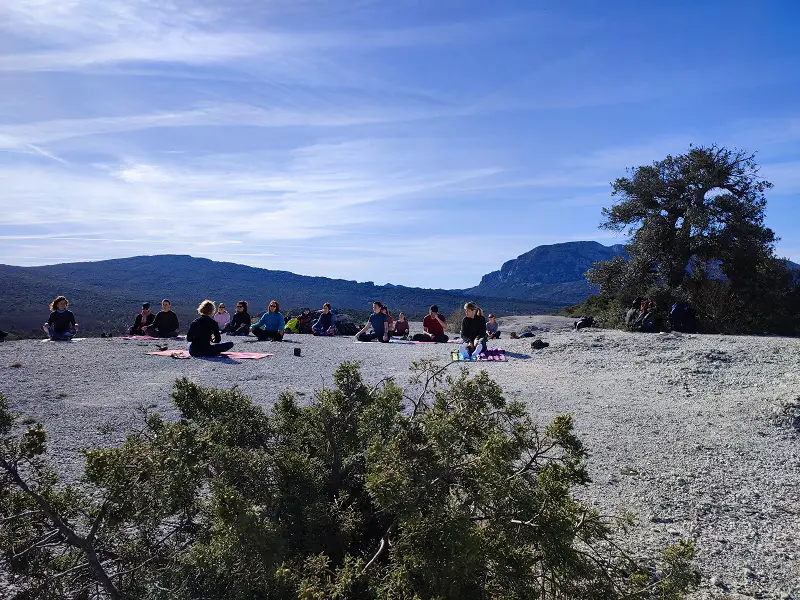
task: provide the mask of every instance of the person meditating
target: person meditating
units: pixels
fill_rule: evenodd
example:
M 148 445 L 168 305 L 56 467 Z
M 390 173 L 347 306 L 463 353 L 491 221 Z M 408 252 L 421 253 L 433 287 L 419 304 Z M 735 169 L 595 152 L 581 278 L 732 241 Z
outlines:
M 250 334 L 251 318 L 248 312 L 248 305 L 247 301 L 241 300 L 237 302 L 235 312 L 232 319 L 224 329 L 224 332 L 229 335 L 240 336 L 246 336 Z
M 327 302 L 323 304 L 322 311 L 319 318 L 312 327 L 312 334 L 318 336 L 332 336 L 336 334 L 335 317 L 331 310 L 331 304 Z
M 169 299 L 164 299 L 161 303 L 162 310 L 156 315 L 151 325 L 143 327 L 144 335 L 161 338 L 172 338 L 178 336 L 179 321 L 177 316 L 171 309 L 171 305 Z
M 220 303 L 217 308 L 216 312 L 214 313 L 213 317 L 221 331 L 225 329 L 231 320 L 231 314 L 228 312 L 224 303 Z
M 373 303 L 373 314 L 369 317 L 369 321 L 365 325 L 355 336 L 356 341 L 369 342 L 376 341 L 385 342 L 389 341 L 388 319 L 387 315 L 382 312 L 383 306 L 381 302 L 377 301 Z M 368 333 L 371 328 L 372 331 Z
M 464 310 L 466 315 L 462 321 L 460 337 L 461 335 L 462 343 L 459 347 L 459 353 L 467 353 L 469 358 L 476 359 L 484 352 L 487 346 L 487 334 L 486 321 L 480 308 L 473 302 L 469 302 L 464 305 Z
M 141 313 L 136 316 L 134 325 L 128 329 L 128 334 L 134 336 L 141 336 L 145 335 L 144 328 L 153 324 L 155 316 L 150 310 L 150 303 L 143 303 L 141 307 Z
M 397 320 L 394 323 L 394 327 L 391 333 L 392 336 L 407 339 L 409 332 L 409 323 L 406 318 L 403 312 L 399 312 Z
M 64 341 L 70 340 L 77 334 L 78 325 L 75 319 L 73 312 L 67 309 L 69 303 L 65 296 L 57 296 L 50 305 L 51 313 L 48 320 L 43 326 L 44 331 L 46 332 L 51 340 Z
M 448 336 L 444 333 L 446 326 L 446 319 L 439 314 L 439 310 L 437 305 L 432 305 L 429 309 L 429 313 L 423 319 L 423 333 L 415 334 L 412 339 L 419 342 L 432 342 L 445 343 L 449 340 Z
M 214 303 L 210 300 L 203 300 L 197 309 L 200 316 L 191 323 L 186 336 L 190 356 L 207 357 L 219 356 L 223 352 L 230 350 L 234 344 L 230 341 L 222 343 L 218 324 L 212 316 L 215 310 Z
M 486 330 L 488 339 L 500 339 L 501 335 L 501 331 L 499 330 L 499 326 L 495 318 L 495 314 L 489 314 L 488 319 L 486 325 Z
M 261 319 L 252 327 L 252 331 L 259 341 L 271 340 L 279 342 L 283 340 L 285 323 L 284 317 L 279 311 L 279 306 L 277 300 L 270 300 L 268 307 L 268 311 L 262 315 Z

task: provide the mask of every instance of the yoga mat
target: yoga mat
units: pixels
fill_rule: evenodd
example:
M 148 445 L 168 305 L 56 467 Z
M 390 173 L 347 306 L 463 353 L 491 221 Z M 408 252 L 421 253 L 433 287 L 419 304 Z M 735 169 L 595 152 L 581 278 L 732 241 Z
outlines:
M 223 352 L 220 356 L 235 359 L 260 359 L 275 355 L 270 353 L 238 352 L 233 351 L 229 352 Z M 188 351 L 184 350 L 166 350 L 162 351 L 152 352 L 145 353 L 149 355 L 162 356 L 180 358 L 189 358 L 191 357 Z M 214 357 L 199 357 L 202 358 L 216 358 Z
M 65 340 L 56 340 L 46 339 L 40 341 L 42 342 L 66 342 L 81 341 L 86 339 L 88 338 L 71 338 L 73 339 Z
M 470 359 L 463 359 L 458 356 L 457 353 L 453 357 L 453 361 L 474 362 L 489 362 L 493 361 L 502 362 L 507 362 L 508 360 L 502 348 L 490 349 L 488 350 L 478 358 L 474 360 Z
M 239 359 L 261 359 L 266 357 L 275 356 L 271 353 L 240 352 L 232 351 L 230 352 L 224 352 L 223 355 L 230 358 Z
M 141 340 L 145 341 L 150 340 L 184 340 L 185 338 L 184 336 L 180 336 L 171 338 L 162 338 L 150 336 L 121 336 L 116 339 L 125 340 Z
M 402 340 L 398 339 L 390 338 L 389 343 L 400 344 L 423 345 L 435 345 L 440 342 L 427 342 L 411 340 Z M 460 343 L 460 341 L 456 340 L 450 340 L 446 343 Z M 375 343 L 378 341 L 368 342 L 363 342 L 358 340 L 354 343 Z

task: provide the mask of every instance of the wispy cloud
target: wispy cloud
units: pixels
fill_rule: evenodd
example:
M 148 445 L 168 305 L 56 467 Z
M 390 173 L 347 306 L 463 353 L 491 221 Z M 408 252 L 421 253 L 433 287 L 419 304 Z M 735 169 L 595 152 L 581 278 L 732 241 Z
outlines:
M 394 282 L 457 287 L 474 285 L 482 274 L 539 243 L 591 238 L 617 242 L 596 231 L 602 205 L 610 203 L 609 182 L 631 168 L 686 149 L 690 143 L 721 143 L 760 150 L 764 176 L 774 181 L 776 231 L 790 248 L 798 248 L 789 196 L 800 188 L 797 178 L 798 115 L 778 102 L 758 104 L 773 88 L 759 88 L 758 99 L 737 92 L 782 72 L 780 59 L 747 64 L 752 77 L 742 77 L 741 57 L 720 57 L 713 74 L 692 68 L 704 50 L 675 44 L 654 27 L 627 28 L 631 17 L 611 7 L 536 11 L 518 3 L 445 2 L 430 6 L 417 0 L 236 0 L 18 0 L 0 3 L 0 257 L 15 264 L 178 251 L 273 268 L 380 281 L 383 274 Z M 703 32 L 709 46 L 726 41 L 715 31 Z M 676 31 L 701 20 L 687 13 Z
M 212 104 L 184 110 L 159 112 L 125 116 L 59 120 L 0 126 L 0 149 L 30 150 L 35 145 L 47 144 L 78 137 L 113 134 L 161 128 L 240 126 L 273 128 L 292 127 L 348 127 L 358 125 L 405 122 L 460 114 L 460 109 L 436 107 L 421 103 L 414 105 L 407 103 L 401 106 L 349 103 L 331 106 L 326 110 L 320 102 L 316 102 L 306 110 L 301 107 L 277 107 L 263 108 L 239 103 L 221 104 Z

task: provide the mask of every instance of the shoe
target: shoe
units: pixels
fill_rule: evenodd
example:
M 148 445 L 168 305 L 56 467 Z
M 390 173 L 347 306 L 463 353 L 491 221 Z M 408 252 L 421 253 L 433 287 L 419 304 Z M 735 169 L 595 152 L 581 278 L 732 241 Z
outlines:
M 480 355 L 484 352 L 484 346 L 482 342 L 481 342 L 477 344 L 475 349 L 471 356 L 472 361 L 473 360 L 477 360 Z
M 511 338 L 514 339 L 519 339 L 519 335 L 515 332 L 512 332 L 510 335 Z
M 470 360 L 470 355 L 468 350 L 464 344 L 460 344 L 458 348 L 459 361 L 460 360 Z
M 540 339 L 536 339 L 535 341 L 531 343 L 531 348 L 536 350 L 541 349 L 542 349 L 549 346 L 549 343 L 545 342 Z

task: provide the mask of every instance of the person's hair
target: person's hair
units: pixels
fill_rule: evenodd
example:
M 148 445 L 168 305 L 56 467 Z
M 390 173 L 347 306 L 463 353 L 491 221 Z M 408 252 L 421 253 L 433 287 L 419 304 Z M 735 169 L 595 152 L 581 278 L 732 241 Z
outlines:
M 374 301 L 373 304 L 374 305 L 378 306 L 380 309 L 384 308 L 383 304 L 379 301 Z
M 495 315 L 492 313 L 490 313 L 487 318 L 495 318 Z
M 381 308 L 381 312 L 386 311 L 387 315 L 388 313 L 388 307 L 386 305 L 382 305 Z
M 142 310 L 149 310 L 150 308 L 150 303 L 148 302 L 146 302 L 142 304 Z
M 274 300 L 270 300 L 268 304 L 268 313 L 269 311 L 270 305 L 274 304 L 276 309 L 276 313 L 280 311 L 278 301 L 273 299 Z
M 200 303 L 197 309 L 198 313 L 205 315 L 209 315 L 213 313 L 215 309 L 215 306 L 213 301 L 206 299 Z
M 329 302 L 325 302 L 323 305 L 323 308 L 326 308 L 331 309 L 331 304 Z
M 439 312 L 439 308 L 437 304 L 436 306 L 435 304 L 430 306 L 429 311 L 430 312 L 434 313 L 438 313 Z
M 69 306 L 69 302 L 65 296 L 58 296 L 51 302 L 50 306 L 50 310 L 53 311 L 57 310 L 57 305 L 62 301 L 66 302 L 66 306 L 68 307 Z
M 476 316 L 483 316 L 483 312 L 482 310 L 476 303 L 472 302 L 467 302 L 464 306 L 464 310 L 470 309 L 471 310 L 475 310 L 476 312 Z
M 245 313 L 248 309 L 248 305 L 247 301 L 242 300 L 238 300 L 236 304 L 238 305 L 241 304 Z
M 221 308 L 226 308 L 225 304 L 223 303 L 219 303 L 217 307 L 218 309 Z
M 165 302 L 171 305 L 171 304 L 170 300 L 165 298 L 161 301 L 163 305 L 164 301 Z
M 403 312 L 399 312 L 398 315 L 398 320 L 401 320 L 401 316 L 404 321 L 405 319 L 405 314 Z

